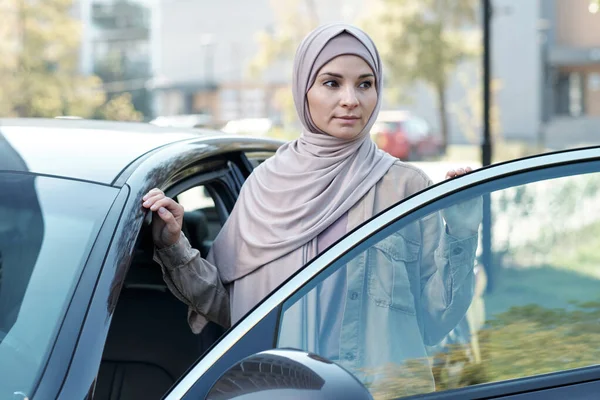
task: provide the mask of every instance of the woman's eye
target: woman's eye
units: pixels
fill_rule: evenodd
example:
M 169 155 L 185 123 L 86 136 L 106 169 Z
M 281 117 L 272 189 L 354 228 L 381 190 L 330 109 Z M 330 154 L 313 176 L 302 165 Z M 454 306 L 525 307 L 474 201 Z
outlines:
M 332 80 L 333 81 L 327 81 L 323 83 L 325 86 L 330 87 L 337 87 L 339 86 L 337 82 Z
M 368 81 L 361 83 L 359 86 L 360 88 L 367 89 L 372 87 L 373 83 L 369 81 Z

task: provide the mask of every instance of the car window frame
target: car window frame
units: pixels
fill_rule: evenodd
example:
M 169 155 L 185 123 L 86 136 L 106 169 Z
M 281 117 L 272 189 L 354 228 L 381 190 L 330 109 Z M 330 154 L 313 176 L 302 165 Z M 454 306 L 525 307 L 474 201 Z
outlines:
M 489 184 L 508 178 L 524 177 L 528 173 L 538 171 L 545 172 L 562 167 L 571 167 L 577 164 L 582 165 L 600 161 L 600 147 L 579 148 L 529 157 L 497 164 L 479 169 L 469 174 L 436 184 L 399 202 L 370 219 L 336 242 L 325 252 L 301 268 L 277 288 L 225 334 L 188 372 L 170 391 L 164 399 L 169 400 L 183 398 L 196 382 L 237 343 L 274 310 L 281 312 L 282 305 L 295 295 L 312 280 L 342 258 L 352 257 L 365 249 L 367 245 L 361 246 L 373 236 L 384 231 L 394 223 L 429 208 L 440 209 L 439 205 L 449 196 L 466 191 L 472 188 L 481 188 Z M 552 374 L 543 375 L 496 383 L 422 395 L 418 398 L 451 398 L 459 393 L 487 397 L 492 395 L 499 396 L 520 391 L 543 390 L 549 388 L 544 385 Z M 552 379 L 553 386 L 589 381 L 591 373 L 596 379 L 600 379 L 600 365 L 553 373 L 562 379 Z M 513 389 L 505 391 L 509 384 Z M 566 172 L 558 176 L 569 176 Z M 277 339 L 275 330 L 273 340 Z
M 233 182 L 234 177 L 234 173 L 230 166 L 211 172 L 201 172 L 173 184 L 165 189 L 165 195 L 169 197 L 174 198 L 180 194 L 188 190 L 198 186 L 205 186 L 215 204 L 215 207 L 222 223 L 227 219 L 239 194 L 239 190 L 236 182 Z M 220 188 L 215 187 L 220 185 Z
M 250 172 L 261 164 L 268 159 L 272 157 L 276 154 L 276 151 L 266 150 L 261 151 L 248 151 L 243 154 L 244 163 L 246 167 Z

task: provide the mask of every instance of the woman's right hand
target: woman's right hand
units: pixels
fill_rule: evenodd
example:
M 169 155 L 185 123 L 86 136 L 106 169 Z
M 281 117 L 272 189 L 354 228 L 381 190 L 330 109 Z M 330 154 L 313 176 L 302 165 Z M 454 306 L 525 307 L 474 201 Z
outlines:
M 143 207 L 153 211 L 152 220 L 152 232 L 154 243 L 157 248 L 163 248 L 168 247 L 174 244 L 179 240 L 181 233 L 183 221 L 184 210 L 182 206 L 172 199 L 166 196 L 160 189 L 154 188 L 147 193 L 143 198 Z

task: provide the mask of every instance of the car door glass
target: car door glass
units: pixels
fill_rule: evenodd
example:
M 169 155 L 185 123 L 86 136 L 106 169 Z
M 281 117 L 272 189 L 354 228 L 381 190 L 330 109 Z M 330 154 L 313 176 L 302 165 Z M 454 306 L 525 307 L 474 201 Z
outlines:
M 221 228 L 221 221 L 216 209 L 215 203 L 206 186 L 200 185 L 189 189 L 177 195 L 176 199 L 180 205 L 184 206 L 184 232 L 195 248 L 199 249 L 205 257 L 208 251 Z
M 502 381 L 596 365 L 600 357 L 600 273 L 600 176 L 596 165 L 577 174 L 566 167 L 558 169 L 550 180 L 548 173 L 524 174 L 510 182 L 508 178 L 457 193 L 400 220 L 369 238 L 353 254 L 345 256 L 325 270 L 284 303 L 277 339 L 277 347 L 292 347 L 316 353 L 344 366 L 368 387 L 375 398 L 392 398 Z M 480 237 L 451 230 L 458 218 L 469 219 L 480 210 L 483 198 L 491 203 L 492 257 L 487 266 L 482 263 Z
M 0 172 L 0 179 L 0 292 L 0 398 L 12 398 L 20 392 L 31 396 L 44 370 L 76 288 L 90 252 L 118 190 L 107 186 L 59 178 L 7 172 Z

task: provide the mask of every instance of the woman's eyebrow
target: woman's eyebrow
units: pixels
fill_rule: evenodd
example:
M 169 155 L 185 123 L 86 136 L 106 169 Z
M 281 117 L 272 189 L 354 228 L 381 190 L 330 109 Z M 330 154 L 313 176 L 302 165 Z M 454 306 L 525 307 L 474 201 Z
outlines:
M 333 77 L 340 78 L 340 79 L 344 77 L 340 74 L 335 73 L 331 72 L 323 72 L 325 73 L 321 73 L 320 76 L 325 75 L 331 76 Z
M 318 75 L 321 76 L 326 75 L 342 79 L 344 77 L 340 74 L 339 74 L 331 72 L 325 72 Z M 361 74 L 359 77 L 359 79 L 361 79 L 369 77 L 374 77 L 374 74 L 370 73 L 365 73 L 367 74 Z

